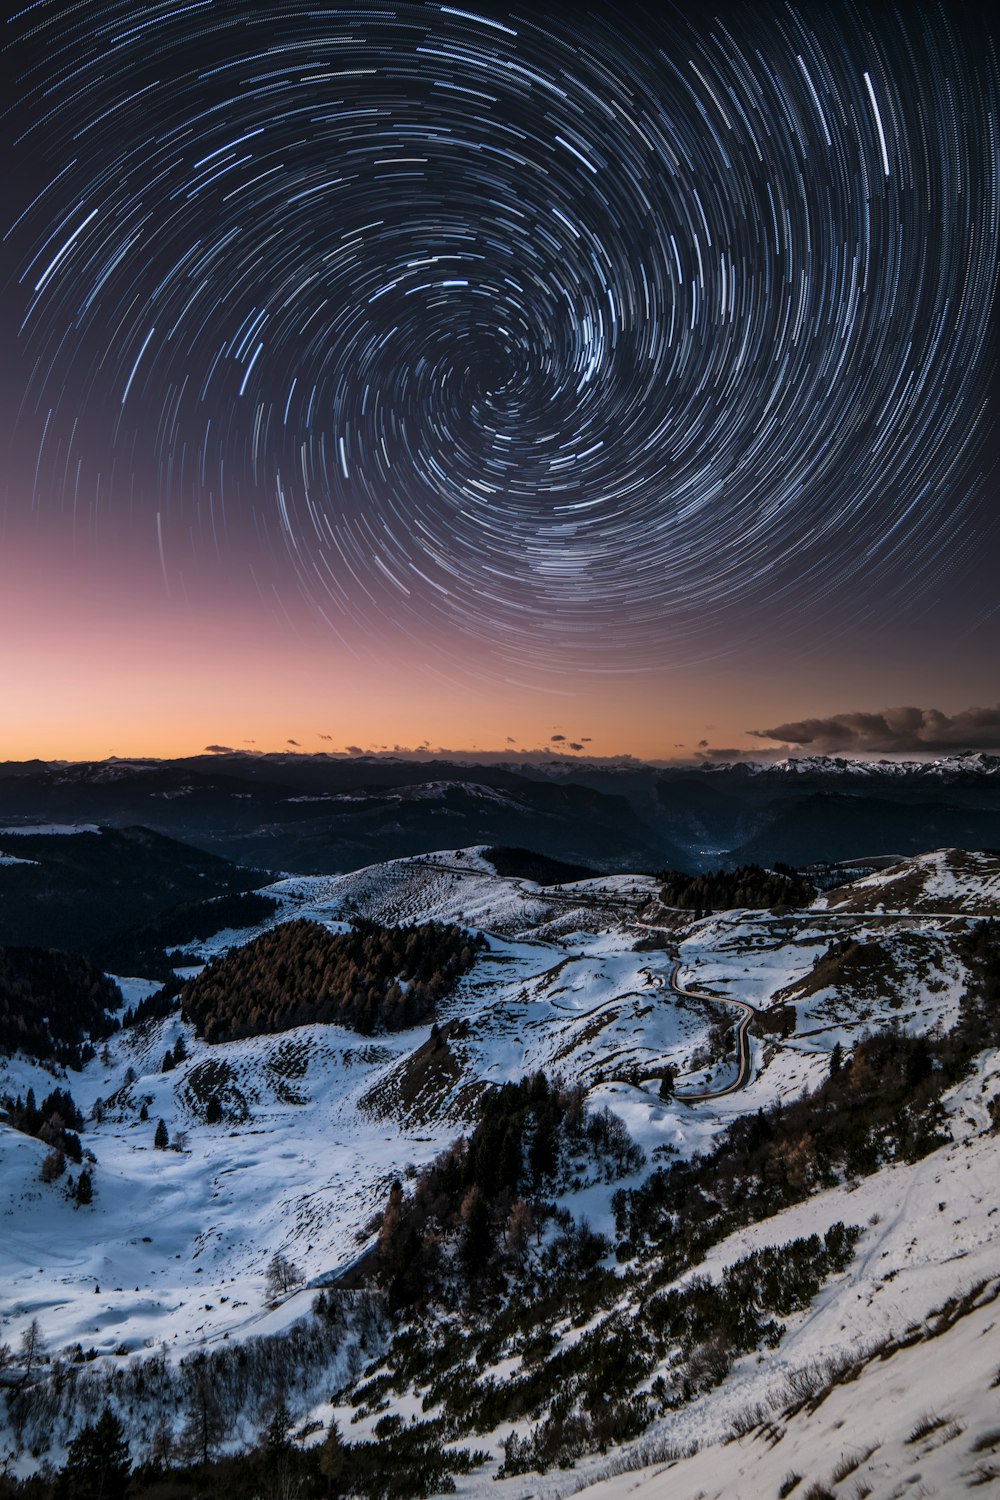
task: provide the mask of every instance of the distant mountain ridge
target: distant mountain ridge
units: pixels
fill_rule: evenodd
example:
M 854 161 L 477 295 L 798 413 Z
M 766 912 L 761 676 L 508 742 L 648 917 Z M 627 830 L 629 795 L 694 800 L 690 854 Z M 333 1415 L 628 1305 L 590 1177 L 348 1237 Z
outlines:
M 448 846 L 497 845 L 529 848 L 550 857 L 605 870 L 680 868 L 695 873 L 724 864 L 783 861 L 791 864 L 883 854 L 912 854 L 931 847 L 1000 847 L 1000 756 L 971 751 L 922 761 L 858 760 L 823 755 L 794 757 L 779 761 L 660 766 L 627 759 L 612 762 L 555 757 L 541 761 L 235 753 L 156 761 L 145 759 L 71 763 L 11 762 L 0 764 L 0 855 L 4 823 L 86 822 L 115 827 L 141 825 L 238 863 L 302 873 L 343 870 Z

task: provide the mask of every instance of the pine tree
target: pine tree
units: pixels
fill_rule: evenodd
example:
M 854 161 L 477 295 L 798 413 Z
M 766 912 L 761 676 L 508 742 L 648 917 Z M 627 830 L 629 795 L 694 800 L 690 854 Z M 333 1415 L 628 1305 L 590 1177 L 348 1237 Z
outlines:
M 93 1195 L 92 1178 L 89 1169 L 85 1169 L 81 1172 L 76 1184 L 74 1196 L 77 1206 L 86 1206 L 92 1202 Z
M 292 1448 L 290 1437 L 293 1424 L 290 1412 L 283 1398 L 279 1400 L 265 1434 L 264 1450 L 267 1457 L 273 1459 L 286 1455 Z
M 463 1263 L 468 1273 L 472 1276 L 481 1269 L 489 1257 L 493 1246 L 493 1239 L 488 1204 L 475 1185 L 470 1191 L 463 1206 L 465 1229 L 460 1248 Z
M 347 1472 L 347 1454 L 344 1447 L 336 1420 L 332 1419 L 320 1452 L 319 1465 L 320 1472 L 326 1480 L 328 1494 L 334 1496 L 342 1493 L 344 1480 Z
M 169 1135 L 165 1121 L 161 1118 L 157 1124 L 154 1136 L 154 1148 L 161 1150 L 167 1150 L 169 1143 Z
M 120 1423 L 109 1407 L 105 1408 L 97 1422 L 84 1427 L 70 1446 L 65 1467 L 60 1476 L 56 1495 L 67 1500 L 123 1500 L 128 1490 L 130 1470 L 130 1451 Z

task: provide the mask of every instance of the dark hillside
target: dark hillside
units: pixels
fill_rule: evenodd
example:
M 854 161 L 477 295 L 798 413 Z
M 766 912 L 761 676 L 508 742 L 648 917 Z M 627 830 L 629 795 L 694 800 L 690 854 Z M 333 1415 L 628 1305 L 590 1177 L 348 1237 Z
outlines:
M 665 905 L 693 911 L 706 912 L 738 908 L 761 909 L 780 905 L 807 906 L 816 894 L 814 887 L 791 868 L 781 866 L 768 870 L 757 864 L 743 865 L 733 871 L 719 870 L 694 876 L 678 871 L 668 872 L 662 876 L 661 900 Z
M 110 1013 L 120 1009 L 123 997 L 117 986 L 86 959 L 54 950 L 28 947 L 0 947 L 0 1052 L 8 1054 L 18 1051 L 41 1062 L 55 1061 L 70 1067 L 80 1067 L 88 1043 L 108 1037 L 119 1024 Z
M 497 874 L 503 877 L 529 880 L 543 886 L 562 884 L 591 878 L 598 873 L 585 865 L 568 863 L 528 849 L 499 846 L 492 846 L 483 850 L 484 856 L 493 867 Z
M 2 834 L 0 850 L 24 863 L 0 865 L 0 943 L 54 946 L 89 957 L 99 965 L 107 963 L 109 941 L 132 929 L 153 923 L 172 908 L 249 890 L 265 882 L 265 872 L 237 867 L 223 859 L 144 828 L 132 827 L 65 834 Z M 126 973 L 137 950 L 120 944 L 116 958 Z
M 378 1030 L 402 1030 L 432 1017 L 438 1002 L 470 967 L 485 941 L 457 926 L 429 923 L 411 927 L 384 927 L 374 923 L 359 923 L 346 933 L 331 933 L 319 923 L 300 920 L 279 926 L 216 961 L 186 986 L 182 994 L 183 1011 L 210 1044 L 281 1031 L 309 1022 L 335 1023 L 369 1035 Z

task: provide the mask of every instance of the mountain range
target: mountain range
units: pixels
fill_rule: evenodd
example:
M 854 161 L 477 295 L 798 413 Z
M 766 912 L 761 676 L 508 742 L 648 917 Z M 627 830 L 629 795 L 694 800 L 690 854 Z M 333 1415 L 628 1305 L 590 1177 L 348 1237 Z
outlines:
M 854 761 L 825 757 L 687 767 L 560 759 L 508 762 L 357 756 L 231 753 L 170 760 L 116 760 L 76 763 L 10 762 L 0 765 L 0 830 L 44 822 L 140 825 L 243 865 L 301 873 L 327 873 L 440 848 L 484 844 L 523 846 L 602 870 L 706 869 L 755 861 L 795 864 L 912 853 L 939 846 L 1000 847 L 1000 758 L 979 753 L 924 762 Z

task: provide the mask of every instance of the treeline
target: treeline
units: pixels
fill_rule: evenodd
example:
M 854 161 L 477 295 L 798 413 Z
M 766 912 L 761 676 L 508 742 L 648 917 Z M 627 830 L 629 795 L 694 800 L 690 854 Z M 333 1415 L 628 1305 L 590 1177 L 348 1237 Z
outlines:
M 852 1055 L 811 1094 L 734 1120 L 711 1153 L 656 1170 L 635 1192 L 615 1196 L 619 1257 L 626 1260 L 656 1251 L 663 1280 L 670 1280 L 701 1258 L 711 1245 L 740 1227 L 773 1216 L 783 1208 L 846 1177 L 868 1175 L 890 1160 L 917 1160 L 945 1141 L 939 1099 L 946 1082 L 926 1038 L 889 1030 L 859 1042 Z
M 459 927 L 431 922 L 409 927 L 388 927 L 360 920 L 348 932 L 333 934 L 317 922 L 298 920 L 280 926 L 215 961 L 182 990 L 183 1013 L 210 1044 L 284 1030 L 310 1022 L 335 1023 L 368 1035 L 407 1028 L 433 1016 L 438 1001 L 447 995 L 472 964 L 486 940 Z
M 244 928 L 264 924 L 279 909 L 276 901 L 256 891 L 231 893 L 202 900 L 180 903 L 139 926 L 118 934 L 99 945 L 95 952 L 101 964 L 111 972 L 121 974 L 140 974 L 146 977 L 169 979 L 174 962 L 187 963 L 185 955 L 170 951 L 192 942 L 204 940 L 227 928 Z
M 500 876 L 530 880 L 542 886 L 561 884 L 583 880 L 595 876 L 597 872 L 590 867 L 560 860 L 525 848 L 505 846 L 491 846 L 483 850 L 484 856 Z
M 304 1422 L 306 1412 L 329 1397 L 331 1374 L 380 1344 L 385 1332 L 379 1298 L 335 1291 L 318 1296 L 312 1316 L 273 1336 L 252 1338 L 189 1355 L 174 1364 L 163 1352 L 108 1365 L 78 1345 L 43 1379 L 50 1361 L 41 1327 L 33 1325 L 29 1379 L 7 1390 L 7 1412 L 17 1447 L 40 1459 L 66 1444 L 66 1461 L 59 1471 L 44 1463 L 33 1476 L 20 1480 L 0 1471 L 1 1500 L 125 1500 L 187 1500 L 194 1495 L 256 1500 L 263 1495 L 297 1495 L 303 1500 L 323 1500 L 348 1495 L 377 1500 L 409 1500 L 454 1491 L 454 1478 L 485 1462 L 489 1456 L 448 1445 L 440 1422 L 378 1422 L 374 1440 L 350 1442 L 332 1422 L 320 1441 L 304 1446 L 321 1424 Z M 255 1440 L 226 1455 L 225 1451 L 245 1431 L 257 1431 Z M 12 1361 L 25 1370 L 23 1350 Z
M 756 864 L 745 865 L 731 871 L 722 869 L 693 876 L 680 871 L 669 871 L 659 877 L 662 881 L 660 897 L 665 905 L 706 915 L 714 911 L 738 908 L 758 909 L 779 906 L 803 906 L 812 901 L 816 893 L 814 886 L 791 867 L 779 863 L 769 869 Z
M 1000 1045 L 1000 924 L 992 918 L 975 925 L 960 945 L 959 952 L 968 969 L 968 982 L 962 1003 L 960 1025 L 962 1038 L 970 1053 Z
M 147 1022 L 160 1020 L 178 1010 L 185 981 L 172 974 L 170 978 L 157 990 L 136 1002 L 134 1006 L 127 1007 L 122 1016 L 122 1028 L 139 1027 Z
M 39 1139 L 78 1164 L 82 1158 L 82 1149 L 78 1134 L 84 1127 L 83 1117 L 69 1091 L 54 1089 L 38 1106 L 33 1089 L 29 1089 L 25 1097 L 5 1097 L 0 1101 L 7 1123 L 20 1132 Z
M 0 1497 L 7 1500 L 190 1500 L 190 1496 L 211 1496 L 218 1500 L 259 1500 L 264 1496 L 296 1496 L 303 1500 L 331 1500 L 350 1495 L 369 1500 L 420 1500 L 456 1491 L 454 1475 L 466 1475 L 489 1460 L 489 1453 L 446 1446 L 438 1422 L 399 1423 L 370 1441 L 345 1442 L 334 1420 L 321 1441 L 306 1447 L 280 1397 L 270 1403 L 273 1415 L 254 1443 L 227 1457 L 219 1457 L 212 1416 L 190 1418 L 180 1443 L 173 1445 L 169 1462 L 158 1447 L 152 1457 L 134 1465 L 125 1427 L 109 1405 L 70 1442 L 64 1467 L 19 1481 L 0 1473 Z M 201 1455 L 200 1446 L 206 1429 L 210 1433 L 207 1456 Z
M 92 1043 L 106 1038 L 118 1028 L 119 1022 L 113 1014 L 124 1003 L 117 985 L 85 958 L 51 949 L 28 947 L 0 947 L 0 1051 L 9 1055 L 18 1051 L 43 1063 L 53 1062 L 78 1069 L 95 1054 Z
M 497 1478 L 570 1465 L 586 1453 L 637 1437 L 659 1409 L 680 1405 L 722 1382 L 738 1355 L 779 1344 L 784 1330 L 774 1315 L 786 1316 L 809 1307 L 826 1279 L 847 1269 L 862 1230 L 836 1222 L 822 1238 L 817 1234 L 758 1250 L 723 1270 L 717 1282 L 701 1275 L 647 1300 L 635 1322 L 622 1320 L 593 1332 L 556 1353 L 546 1373 L 548 1389 L 560 1392 L 545 1419 L 523 1436 L 512 1432 L 504 1445 L 505 1457 Z M 530 1412 L 537 1399 L 538 1378 L 516 1377 L 504 1393 L 510 1421 Z M 672 1390 L 662 1375 L 654 1380 L 649 1394 L 633 1389 L 670 1357 L 677 1371 Z
M 458 1274 L 459 1295 L 468 1295 L 471 1288 L 503 1284 L 505 1271 L 521 1262 L 529 1239 L 546 1217 L 545 1196 L 595 1175 L 609 1182 L 638 1169 L 646 1160 L 617 1117 L 606 1109 L 587 1112 L 582 1088 L 552 1084 L 542 1071 L 517 1083 L 507 1083 L 483 1096 L 478 1122 L 469 1138 L 456 1143 L 417 1178 L 412 1196 L 406 1197 L 399 1181 L 393 1185 L 378 1237 L 377 1272 L 395 1309 L 426 1300 L 432 1292 L 441 1293 L 443 1279 Z

